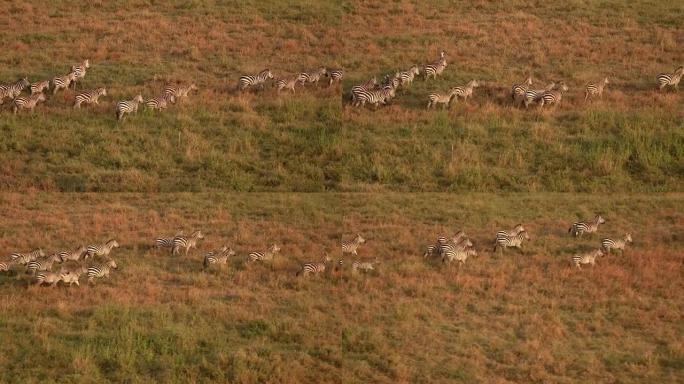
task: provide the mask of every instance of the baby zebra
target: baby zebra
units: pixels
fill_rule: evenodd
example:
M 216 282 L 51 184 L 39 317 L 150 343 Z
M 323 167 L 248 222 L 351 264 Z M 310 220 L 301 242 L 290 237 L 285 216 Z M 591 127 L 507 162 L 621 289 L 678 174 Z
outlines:
M 585 91 L 585 101 L 587 101 L 595 96 L 602 98 L 603 91 L 606 85 L 609 84 L 609 80 L 607 76 L 600 82 L 591 82 L 587 84 Z
M 16 114 L 19 110 L 23 109 L 27 109 L 31 111 L 34 109 L 39 102 L 44 102 L 46 99 L 43 93 L 36 93 L 38 94 L 33 94 L 29 96 L 18 97 L 14 99 L 13 113 Z
M 620 250 L 620 253 L 623 253 L 625 249 L 627 244 L 632 244 L 632 239 L 631 234 L 627 233 L 623 239 L 613 240 L 609 238 L 605 238 L 601 240 L 602 251 L 603 250 L 605 254 L 610 254 L 611 250 L 615 249 L 616 250 Z
M 136 113 L 140 104 L 143 103 L 143 98 L 140 94 L 131 100 L 119 101 L 116 106 L 116 112 L 117 120 L 120 121 L 124 118 L 125 114 L 132 113 Z
M 175 86 L 167 85 L 164 90 L 164 94 L 171 94 L 175 97 L 173 103 L 182 101 L 181 99 L 188 97 L 189 93 L 194 90 L 198 90 L 198 87 L 193 83 L 189 85 L 179 86 Z
M 327 255 L 322 262 L 311 262 L 303 264 L 301 268 L 297 273 L 296 276 L 301 276 L 305 277 L 311 274 L 320 274 L 324 273 L 326 269 L 326 265 L 333 260 Z
M 684 66 L 678 68 L 672 73 L 666 73 L 658 74 L 657 78 L 659 90 L 661 91 L 667 86 L 673 86 L 678 91 L 678 85 L 681 79 L 684 74 Z
M 70 287 L 73 283 L 80 287 L 80 285 L 79 280 L 82 273 L 80 272 L 76 273 L 72 272 L 61 272 L 61 274 L 62 280 L 64 284 L 68 284 Z
M 87 252 L 87 248 L 83 245 L 78 246 L 74 251 L 64 251 L 58 252 L 58 254 L 63 261 L 79 261 Z
M 527 232 L 523 230 L 516 235 L 510 236 L 502 236 L 496 238 L 493 252 L 496 252 L 497 249 L 500 249 L 502 254 L 505 248 L 511 247 L 518 248 L 522 253 L 522 248 L 523 240 L 529 240 L 530 238 Z
M 596 250 L 582 254 L 577 254 L 572 256 L 572 262 L 576 267 L 581 269 L 580 264 L 588 264 L 595 265 L 597 257 L 603 256 L 604 254 L 602 250 Z
M 46 81 L 37 82 L 30 85 L 30 92 L 33 96 L 33 94 L 42 93 L 45 89 L 49 89 L 50 81 L 48 80 L 44 80 Z
M 29 81 L 25 78 L 23 78 L 12 84 L 4 84 L 0 85 L 0 104 L 2 104 L 5 98 L 14 99 L 27 87 L 29 86 Z
M 36 274 L 34 279 L 35 285 L 39 286 L 45 283 L 50 284 L 54 288 L 58 282 L 63 280 L 64 274 L 60 273 L 44 271 Z
M 295 88 L 297 83 L 303 83 L 303 78 L 300 73 L 300 75 L 294 75 L 287 78 L 276 80 L 275 86 L 278 92 L 284 89 L 289 89 L 293 93 L 295 93 Z
M 187 255 L 190 248 L 196 248 L 199 240 L 204 239 L 204 236 L 200 230 L 197 230 L 188 237 L 182 235 L 174 237 L 171 252 L 172 255 L 175 255 L 179 253 L 181 248 L 185 248 L 185 255 Z
M 539 108 L 542 109 L 546 105 L 553 105 L 557 106 L 561 102 L 563 93 L 568 91 L 569 88 L 561 81 L 556 89 L 546 91 L 540 95 L 538 100 L 539 104 Z
M 89 283 L 94 283 L 94 279 L 97 278 L 109 277 L 110 271 L 112 269 L 118 269 L 116 262 L 112 259 L 108 259 L 106 262 L 93 265 L 87 268 L 87 274 Z
M 265 83 L 268 79 L 273 79 L 273 75 L 269 69 L 265 69 L 256 75 L 249 75 L 241 76 L 239 80 L 238 87 L 239 91 L 243 91 L 249 87 L 259 86 L 262 90 Z
M 456 87 L 451 88 L 447 94 L 433 93 L 428 96 L 429 102 L 428 100 L 427 110 L 439 104 L 443 104 L 445 109 L 450 105 L 452 99 L 458 91 Z
M 251 252 L 248 256 L 250 261 L 254 262 L 257 261 L 273 261 L 275 255 L 280 252 L 280 247 L 276 244 L 272 244 L 266 251 L 260 252 Z
M 15 262 L 21 265 L 25 265 L 32 261 L 46 256 L 42 249 L 37 249 L 27 253 L 13 253 L 10 255 L 10 259 Z
M 360 271 L 365 272 L 369 272 L 375 270 L 375 265 L 379 264 L 379 263 L 376 259 L 375 263 L 371 262 L 364 262 L 356 261 L 352 262 L 351 268 L 353 273 L 357 273 Z
M 328 86 L 332 86 L 333 82 L 341 82 L 342 79 L 344 75 L 344 71 L 341 69 L 334 69 L 332 70 L 327 70 L 325 76 L 329 78 Z
M 419 68 L 416 64 L 409 69 L 409 70 L 401 72 L 399 74 L 400 85 L 403 87 L 404 86 L 412 84 L 413 81 L 415 77 L 416 76 L 420 74 Z
M 73 81 L 74 82 L 76 78 L 76 73 L 72 72 L 67 75 L 56 77 L 52 80 L 53 86 L 53 95 L 57 93 L 58 90 L 63 89 L 68 89 Z
M 90 245 L 86 248 L 86 252 L 83 259 L 86 259 L 97 256 L 108 256 L 113 249 L 119 247 L 118 243 L 115 239 L 111 239 L 106 242 L 101 244 Z
M 455 260 L 464 265 L 468 257 L 472 256 L 476 256 L 477 254 L 476 250 L 472 248 L 467 248 L 465 249 L 457 250 L 453 252 L 445 253 L 445 257 L 442 261 L 450 263 Z
M 511 93 L 512 101 L 515 102 L 523 97 L 525 93 L 529 90 L 529 88 L 532 84 L 532 78 L 531 76 L 526 78 L 524 82 L 517 84 L 513 85 Z
M 74 108 L 80 108 L 81 104 L 85 103 L 86 105 L 91 104 L 98 104 L 99 97 L 108 95 L 105 88 L 96 88 L 98 89 L 88 90 L 77 94 L 75 99 Z
M 458 101 L 459 97 L 463 98 L 464 102 L 467 102 L 467 99 L 472 96 L 474 88 L 479 87 L 480 83 L 476 80 L 472 80 L 464 86 L 455 87 L 454 100 Z
M 343 255 L 348 254 L 352 254 L 356 256 L 359 254 L 357 252 L 360 245 L 365 243 L 367 241 L 359 234 L 357 234 L 355 238 L 353 240 L 345 242 L 344 240 L 342 243 L 342 253 Z
M 321 77 L 325 76 L 327 72 L 326 68 L 322 67 L 320 67 L 320 68 L 314 71 L 308 72 L 303 72 L 299 75 L 301 78 L 302 83 L 314 83 L 317 87 L 319 81 Z
M 157 110 L 161 110 L 166 109 L 169 103 L 175 103 L 175 96 L 169 93 L 165 93 L 158 97 L 150 99 L 144 102 L 147 109 Z
M 570 233 L 575 237 L 583 235 L 585 233 L 593 233 L 597 232 L 599 224 L 603 224 L 607 221 L 600 215 L 597 215 L 593 221 L 576 222 L 572 224 L 572 225 L 568 231 Z
M 52 255 L 45 258 L 39 258 L 35 260 L 29 261 L 27 264 L 27 273 L 35 275 L 36 271 L 51 271 L 52 267 L 55 262 L 62 263 L 63 261 L 57 253 Z
M 230 257 L 236 254 L 234 250 L 225 245 L 218 250 L 210 252 L 204 255 L 204 259 L 203 264 L 204 268 L 206 269 L 216 264 L 221 264 L 225 265 Z

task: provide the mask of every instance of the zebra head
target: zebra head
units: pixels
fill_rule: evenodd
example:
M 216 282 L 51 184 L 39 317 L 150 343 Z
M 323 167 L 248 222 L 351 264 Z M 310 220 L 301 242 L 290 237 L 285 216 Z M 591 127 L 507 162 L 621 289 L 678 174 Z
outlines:
M 42 93 L 39 93 L 36 99 L 36 102 L 44 102 L 46 99 L 45 95 L 41 92 Z
M 90 68 L 89 59 L 87 59 L 83 61 L 82 66 L 85 68 Z
M 557 83 L 554 81 L 552 81 L 552 82 L 548 84 L 546 88 L 543 90 L 547 91 L 550 91 L 556 88 Z
M 530 240 L 530 237 L 527 231 L 523 230 L 518 235 L 519 238 L 521 239 Z
M 106 96 L 107 95 L 106 90 L 105 88 L 98 88 L 97 91 L 98 94 L 102 96 Z
M 624 238 L 624 241 L 627 243 L 631 243 L 633 242 L 632 237 L 630 233 L 627 233 Z
M 675 70 L 675 74 L 680 74 L 680 75 L 684 74 L 684 66 L 681 66 Z
M 235 256 L 236 254 L 236 253 L 232 248 L 228 248 L 227 252 L 226 250 L 226 255 L 229 257 Z
M 440 59 L 445 59 L 445 51 L 442 50 L 440 53 Z
M 361 244 L 365 243 L 367 241 L 359 234 L 358 233 L 354 240 L 356 243 Z
M 420 71 L 419 72 L 419 67 L 416 65 L 415 65 L 410 68 L 409 72 L 414 74 L 415 75 L 419 75 Z
M 21 88 L 22 89 L 28 87 L 30 84 L 27 78 L 25 77 L 21 79 L 20 79 L 18 83 L 18 84 Z
M 608 77 L 605 77 L 603 80 L 603 84 L 605 85 L 609 84 L 609 80 Z
M 119 246 L 118 242 L 114 239 L 111 239 L 107 241 L 106 244 L 110 249 L 116 248 L 120 247 Z
M 473 79 L 468 83 L 468 87 L 471 88 L 476 88 L 480 86 L 480 84 L 477 80 Z
M 109 259 L 106 264 L 109 268 L 116 269 L 118 269 L 118 267 L 116 263 L 113 259 Z
M 263 75 L 264 79 L 273 79 L 274 76 L 270 70 L 271 69 L 265 69 L 259 74 Z
M 144 102 L 143 98 L 141 94 L 138 94 L 133 100 L 134 102 L 139 104 Z
M 204 239 L 204 236 L 200 230 L 196 230 L 198 231 L 193 232 L 192 237 L 199 239 Z
M 524 84 L 528 84 L 526 85 L 531 86 L 533 82 L 533 80 L 532 76 L 528 76 L 524 82 Z
M 274 243 L 274 245 L 273 243 L 269 249 L 269 251 L 273 253 L 277 253 L 281 250 L 280 246 Z
M 597 215 L 595 219 L 597 224 L 603 224 L 607 221 L 600 215 Z

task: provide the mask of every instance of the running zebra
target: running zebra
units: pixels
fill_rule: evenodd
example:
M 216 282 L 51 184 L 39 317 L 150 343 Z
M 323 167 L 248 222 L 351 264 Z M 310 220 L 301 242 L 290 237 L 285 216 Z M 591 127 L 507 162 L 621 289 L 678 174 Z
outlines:
M 27 264 L 27 273 L 35 275 L 36 271 L 51 271 L 54 263 L 62 263 L 63 261 L 57 253 L 52 255 L 45 258 L 39 258 L 35 260 L 29 261 Z
M 145 105 L 147 109 L 157 110 L 161 110 L 166 109 L 169 103 L 175 103 L 175 96 L 169 93 L 165 93 L 160 96 L 155 98 L 145 101 Z
M 533 83 L 532 76 L 528 76 L 522 83 L 514 84 L 511 91 L 511 97 L 513 102 L 516 102 L 516 100 L 521 99 L 524 95 L 529 89 L 529 88 Z
M 83 245 L 81 245 L 72 251 L 64 251 L 58 252 L 58 254 L 63 261 L 78 261 L 83 257 L 84 257 L 87 252 L 87 248 Z
M 274 257 L 281 251 L 280 247 L 276 244 L 272 244 L 266 251 L 260 252 L 251 252 L 248 256 L 250 261 L 254 262 L 257 261 L 273 261 Z
M 402 87 L 408 85 L 412 84 L 413 80 L 414 80 L 415 76 L 419 75 L 420 73 L 419 67 L 417 65 L 413 65 L 409 70 L 400 72 L 399 77 L 400 83 Z
M 106 96 L 107 94 L 105 88 L 99 88 L 91 90 L 85 91 L 77 94 L 75 98 L 74 108 L 80 108 L 81 104 L 85 103 L 86 105 L 91 104 L 99 104 L 98 99 L 102 96 Z
M 112 250 L 119 247 L 118 243 L 115 239 L 111 239 L 106 242 L 101 244 L 90 245 L 86 247 L 86 252 L 83 259 L 86 259 L 97 256 L 102 256 L 106 257 L 110 254 Z
M 522 252 L 522 248 L 523 240 L 529 240 L 530 238 L 527 232 L 523 230 L 516 235 L 512 236 L 504 236 L 496 238 L 493 252 L 496 252 L 497 249 L 501 250 L 503 254 L 503 250 L 510 247 L 517 248 Z
M 25 265 L 30 262 L 46 256 L 44 251 L 40 248 L 27 253 L 13 253 L 10 255 L 10 259 L 15 262 L 21 265 Z
M 164 89 L 164 94 L 170 94 L 174 96 L 173 103 L 182 101 L 180 100 L 187 97 L 191 91 L 197 91 L 198 87 L 193 83 L 192 84 L 181 86 L 175 86 L 167 85 Z
M 525 229 L 522 224 L 517 224 L 512 230 L 508 231 L 502 230 L 497 232 L 496 234 L 496 238 L 505 237 L 515 236 L 519 233 L 523 231 L 525 231 Z
M 575 237 L 583 235 L 585 233 L 589 233 L 589 234 L 597 232 L 598 228 L 600 224 L 604 224 L 606 221 L 601 215 L 597 215 L 593 221 L 576 222 L 572 224 L 572 225 L 568 231 L 570 233 Z
M 546 91 L 538 98 L 539 108 L 542 109 L 546 105 L 553 105 L 557 106 L 561 102 L 563 93 L 568 91 L 569 88 L 561 81 L 558 86 L 552 90 Z
M 62 283 L 70 285 L 75 284 L 80 287 L 80 285 L 79 280 L 81 275 L 87 272 L 82 272 L 78 271 L 80 272 L 60 272 L 60 274 L 62 278 Z
M 160 237 L 155 239 L 155 248 L 157 249 L 168 248 L 172 248 L 173 246 L 173 241 L 175 237 L 181 236 L 185 235 L 184 234 L 182 230 L 176 233 L 176 235 L 169 237 Z
M 18 113 L 20 109 L 27 109 L 32 112 L 33 110 L 39 102 L 44 102 L 46 99 L 43 93 L 38 93 L 27 96 L 24 96 L 15 98 L 13 104 L 13 112 L 14 114 Z
M 49 89 L 50 84 L 50 80 L 44 80 L 46 81 L 37 82 L 30 85 L 30 91 L 31 95 L 39 93 L 42 93 L 45 89 Z
M 429 64 L 424 67 L 425 78 L 426 82 L 431 76 L 436 79 L 438 75 L 441 75 L 444 70 L 447 66 L 447 62 L 445 57 L 445 53 L 443 50 L 440 55 L 440 59 L 433 63 Z
M 598 82 L 591 82 L 587 84 L 585 91 L 585 102 L 594 97 L 595 96 L 602 98 L 603 91 L 606 85 L 610 83 L 608 77 L 605 77 L 602 81 Z
M 63 280 L 63 275 L 65 274 L 53 272 L 44 271 L 36 274 L 34 279 L 35 285 L 39 286 L 45 283 L 50 284 L 54 288 L 57 284 L 59 282 Z
M 457 242 L 447 243 L 442 246 L 441 254 L 442 256 L 442 262 L 451 261 L 460 257 L 460 253 L 473 247 L 473 243 L 467 237 L 463 237 Z
M 179 253 L 181 248 L 185 248 L 185 254 L 186 256 L 191 248 L 196 248 L 199 240 L 204 239 L 204 236 L 200 230 L 197 230 L 189 236 L 182 236 L 182 235 L 174 237 L 172 246 L 171 255 L 175 255 Z
M 387 86 L 379 90 L 361 91 L 354 93 L 355 99 L 354 107 L 363 107 L 367 103 L 374 106 L 376 109 L 381 103 L 385 104 L 395 96 L 395 92 L 394 88 L 390 86 Z
M 352 262 L 351 266 L 352 270 L 353 273 L 357 273 L 358 271 L 367 272 L 374 271 L 375 269 L 375 265 L 379 264 L 380 263 L 376 260 L 373 264 L 373 262 L 364 262 L 356 261 Z
M 466 102 L 468 98 L 472 96 L 474 88 L 480 87 L 480 83 L 476 80 L 471 80 L 464 86 L 459 86 L 454 88 L 455 92 L 453 98 L 454 96 L 454 101 L 458 101 L 459 98 L 463 98 L 463 101 Z
M 74 89 L 76 88 L 76 82 L 85 77 L 87 68 L 90 68 L 89 60 L 87 59 L 82 62 L 82 63 L 75 65 L 71 67 L 71 70 L 74 75 L 74 79 L 72 83 L 73 83 Z
M 424 258 L 427 258 L 433 256 L 433 255 L 440 256 L 442 255 L 442 252 L 443 246 L 447 244 L 448 240 L 446 237 L 440 236 L 435 243 L 427 246 L 426 250 L 423 255 Z
M 305 277 L 311 274 L 317 275 L 318 274 L 323 274 L 326 270 L 326 265 L 333 261 L 329 256 L 326 256 L 322 262 L 311 262 L 303 264 L 300 270 L 297 272 L 296 276 L 300 276 Z
M 528 108 L 530 104 L 537 102 L 540 100 L 542 94 L 546 93 L 545 92 L 553 90 L 556 86 L 556 82 L 551 82 L 546 88 L 542 89 L 528 89 L 518 100 L 517 104 L 520 106 L 520 104 L 524 104 L 525 108 Z
M 295 88 L 297 83 L 303 83 L 303 78 L 300 73 L 299 75 L 294 75 L 283 79 L 279 79 L 274 83 L 278 93 L 279 92 L 284 89 L 290 90 L 293 93 L 295 93 Z
M 341 69 L 335 69 L 331 70 L 327 70 L 325 76 L 329 78 L 328 86 L 333 86 L 331 85 L 335 82 L 341 82 L 342 79 L 344 75 L 344 71 Z
M 8 272 L 16 263 L 17 265 L 16 261 L 12 260 L 8 260 L 10 261 L 0 261 L 0 272 Z
M 367 81 L 359 85 L 355 86 L 352 87 L 351 92 L 351 98 L 352 104 L 356 104 L 357 95 L 358 93 L 370 91 L 375 89 L 376 84 L 377 86 L 377 80 L 375 76 Z
M 684 66 L 678 68 L 672 73 L 662 73 L 657 75 L 658 87 L 661 92 L 666 86 L 673 86 L 678 91 L 678 85 L 681 79 L 684 74 Z
M 14 83 L 0 85 L 0 103 L 1 105 L 6 97 L 13 100 L 20 95 L 23 90 L 30 85 L 30 84 L 26 78 L 23 78 Z
M 225 245 L 218 250 L 210 252 L 204 255 L 204 259 L 203 264 L 204 268 L 206 269 L 216 264 L 227 264 L 228 259 L 236 254 L 234 250 Z
M 581 269 L 581 264 L 589 264 L 594 266 L 598 257 L 604 256 L 603 250 L 598 249 L 600 250 L 596 250 L 582 254 L 576 254 L 572 256 L 572 262 L 577 268 Z
M 325 76 L 327 72 L 326 68 L 322 67 L 320 67 L 320 68 L 314 71 L 301 73 L 300 76 L 302 79 L 302 83 L 312 83 L 318 86 L 318 82 L 320 81 L 321 77 Z
M 136 113 L 140 104 L 143 103 L 143 98 L 140 94 L 131 100 L 119 101 L 116 106 L 116 112 L 117 120 L 120 121 L 124 118 L 125 114 L 132 113 Z
M 273 75 L 269 69 L 265 69 L 256 75 L 249 75 L 241 76 L 239 80 L 238 89 L 241 91 L 243 91 L 249 87 L 259 86 L 262 90 L 265 83 L 268 79 L 273 79 Z
M 73 72 L 70 72 L 69 74 L 62 76 L 55 77 L 52 81 L 53 85 L 53 95 L 57 93 L 58 90 L 63 89 L 67 89 L 70 87 L 71 83 L 75 81 L 77 75 Z
M 427 109 L 434 107 L 438 104 L 443 104 L 445 110 L 449 106 L 452 100 L 458 91 L 456 87 L 451 88 L 447 94 L 433 93 L 428 96 L 428 100 Z
M 342 247 L 342 255 L 348 254 L 352 254 L 356 256 L 359 254 L 357 252 L 360 245 L 365 243 L 367 241 L 358 233 L 355 238 L 350 241 L 343 241 L 341 245 Z
M 601 240 L 602 251 L 603 250 L 605 254 L 610 254 L 612 249 L 620 250 L 620 253 L 623 254 L 627 244 L 633 243 L 631 234 L 627 233 L 623 239 L 613 240 L 609 238 L 605 238 Z
M 94 283 L 94 278 L 100 278 L 109 277 L 111 269 L 118 269 L 116 262 L 112 259 L 108 259 L 106 262 L 93 265 L 87 268 L 87 274 L 89 283 Z
M 450 263 L 456 261 L 464 265 L 468 257 L 472 256 L 476 256 L 477 254 L 476 250 L 472 248 L 466 248 L 464 249 L 457 249 L 453 251 L 446 252 L 442 262 Z

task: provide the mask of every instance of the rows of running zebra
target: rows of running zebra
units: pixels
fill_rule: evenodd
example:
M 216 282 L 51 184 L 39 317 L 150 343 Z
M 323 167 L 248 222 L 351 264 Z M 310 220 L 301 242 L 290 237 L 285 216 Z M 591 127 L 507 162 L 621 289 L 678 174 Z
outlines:
M 25 253 L 12 253 L 6 261 L 0 261 L 0 271 L 7 272 L 24 270 L 26 275 L 31 277 L 32 284 L 38 285 L 49 284 L 54 287 L 60 282 L 70 286 L 74 284 L 80 286 L 79 281 L 82 275 L 86 276 L 89 283 L 94 284 L 97 279 L 109 277 L 112 270 L 117 269 L 117 264 L 110 253 L 120 245 L 114 238 L 105 242 L 86 246 L 81 245 L 72 250 L 58 251 L 48 255 L 41 248 Z M 377 258 L 372 261 L 359 258 L 359 249 L 367 240 L 358 233 L 355 237 L 341 243 L 341 257 L 335 260 L 327 254 L 322 256 L 319 260 L 312 260 L 302 263 L 296 275 L 303 276 L 329 274 L 355 273 L 375 271 L 380 262 Z M 458 231 L 453 237 L 440 236 L 432 243 L 427 246 L 423 256 L 426 260 L 440 257 L 443 264 L 457 262 L 459 266 L 465 264 L 468 258 L 478 254 L 473 241 L 464 231 Z M 230 259 L 234 259 L 239 262 L 254 263 L 273 263 L 281 249 L 280 244 L 274 243 L 264 249 L 247 251 L 240 260 L 236 251 L 228 245 L 206 251 L 201 258 L 202 269 L 206 270 L 227 265 Z M 632 237 L 629 232 L 620 237 L 601 239 L 596 248 L 587 252 L 575 254 L 570 257 L 571 264 L 579 268 L 585 264 L 595 265 L 598 259 L 616 250 L 623 252 L 628 245 L 632 243 Z M 180 232 L 172 236 L 160 237 L 154 241 L 154 249 L 159 250 L 167 249 L 171 256 L 188 255 L 191 249 L 197 249 L 200 243 L 206 236 L 198 229 L 187 236 Z M 531 239 L 528 232 L 521 223 L 509 230 L 501 230 L 495 233 L 493 253 L 502 253 L 509 248 L 516 248 L 523 254 L 523 244 Z M 572 237 L 578 238 L 598 232 L 599 226 L 607 222 L 601 215 L 597 215 L 593 220 L 574 222 L 568 231 Z M 345 257 L 350 257 L 351 261 L 345 261 Z

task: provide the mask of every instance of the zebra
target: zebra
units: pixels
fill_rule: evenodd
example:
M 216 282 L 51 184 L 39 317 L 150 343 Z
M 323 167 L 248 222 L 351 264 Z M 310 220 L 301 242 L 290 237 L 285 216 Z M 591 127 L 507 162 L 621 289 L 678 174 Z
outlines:
M 273 75 L 269 69 L 264 69 L 256 75 L 249 75 L 241 76 L 239 80 L 238 89 L 241 91 L 243 91 L 249 87 L 258 86 L 263 89 L 265 82 L 269 79 L 273 79 Z
M 59 89 L 67 89 L 70 87 L 71 83 L 75 81 L 76 75 L 73 71 L 68 74 L 63 76 L 54 77 L 52 81 L 53 85 L 53 95 L 55 95 Z
M 116 106 L 116 112 L 117 120 L 120 121 L 124 118 L 125 114 L 132 113 L 136 113 L 140 104 L 144 102 L 142 95 L 139 94 L 131 100 L 119 101 Z
M 82 103 L 89 104 L 99 104 L 98 99 L 102 96 L 106 96 L 107 94 L 105 88 L 99 88 L 91 90 L 85 91 L 77 94 L 75 98 L 74 108 L 80 108 Z
M 596 250 L 582 254 L 576 254 L 572 256 L 572 262 L 577 268 L 581 269 L 581 264 L 590 264 L 594 266 L 598 257 L 604 256 L 603 250 L 598 249 L 600 250 Z
M 111 239 L 101 244 L 96 244 L 90 245 L 86 247 L 86 252 L 83 259 L 87 259 L 91 257 L 100 256 L 108 256 L 114 248 L 119 248 L 119 243 L 115 239 Z
M 175 96 L 169 93 L 165 93 L 160 96 L 155 98 L 145 101 L 145 105 L 147 109 L 157 110 L 161 110 L 166 109 L 169 103 L 175 103 Z
M 476 256 L 477 254 L 476 250 L 472 248 L 466 248 L 464 249 L 458 249 L 451 252 L 446 252 L 442 262 L 446 262 L 450 263 L 455 260 L 464 265 L 468 257 L 472 256 Z
M 301 74 L 297 75 L 291 76 L 287 78 L 277 80 L 274 85 L 279 93 L 282 89 L 289 89 L 293 93 L 295 93 L 295 88 L 297 83 L 301 83 L 302 76 Z
M 381 85 L 381 88 L 388 87 L 390 87 L 396 89 L 401 85 L 401 77 L 400 72 L 397 72 L 393 75 L 389 75 L 391 74 L 386 75 Z
M 28 253 L 13 253 L 10 255 L 10 259 L 21 265 L 25 265 L 32 261 L 46 256 L 45 252 L 40 248 L 32 251 Z
M 0 85 L 0 104 L 3 104 L 3 99 L 8 98 L 14 100 L 18 96 L 19 96 L 24 89 L 30 85 L 27 78 L 22 78 L 15 82 L 10 84 L 6 84 Z
M 250 261 L 254 262 L 257 261 L 273 261 L 275 255 L 279 253 L 281 249 L 277 244 L 272 244 L 266 251 L 260 252 L 251 252 L 248 256 Z
M 13 113 L 16 114 L 22 109 L 27 109 L 31 111 L 34 109 L 39 102 L 43 102 L 46 100 L 45 95 L 41 93 L 36 93 L 38 94 L 33 94 L 29 96 L 22 97 L 18 97 L 14 99 Z
M 522 103 L 528 109 L 529 105 L 535 102 L 538 102 L 542 94 L 546 93 L 545 92 L 553 90 L 556 86 L 556 82 L 551 82 L 546 88 L 542 89 L 534 89 L 536 90 L 528 89 L 518 100 L 518 107 Z
M 109 277 L 111 269 L 117 269 L 118 267 L 116 263 L 113 259 L 108 259 L 106 262 L 93 265 L 87 268 L 87 274 L 89 283 L 94 283 L 94 278 L 100 278 Z
M 498 237 L 495 241 L 494 249 L 493 252 L 496 252 L 497 249 L 500 249 L 502 253 L 505 248 L 511 247 L 518 248 L 522 253 L 522 246 L 523 240 L 529 240 L 530 238 L 527 231 L 523 230 L 516 235 L 510 236 L 506 236 Z
M 613 240 L 609 238 L 605 238 L 601 240 L 602 251 L 603 250 L 605 254 L 610 254 L 611 250 L 615 249 L 620 250 L 622 254 L 625 249 L 627 244 L 631 244 L 633 242 L 631 234 L 627 232 L 623 239 Z
M 512 101 L 514 102 L 518 99 L 524 96 L 525 92 L 529 91 L 529 87 L 533 84 L 533 80 L 531 76 L 529 76 L 521 83 L 515 84 L 512 86 L 511 95 Z
M 333 86 L 331 85 L 335 82 L 341 82 L 342 79 L 344 75 L 344 71 L 341 69 L 336 69 L 330 70 L 329 68 L 326 72 L 325 76 L 329 78 L 328 86 Z
M 371 104 L 377 108 L 380 103 L 385 104 L 395 95 L 395 90 L 391 86 L 387 86 L 383 88 L 378 90 L 362 91 L 355 93 L 355 97 L 356 95 L 354 106 L 357 107 L 361 106 L 362 108 L 367 103 Z
M 204 239 L 204 236 L 200 230 L 197 230 L 189 236 L 185 236 L 181 235 L 174 237 L 171 251 L 171 255 L 175 255 L 179 253 L 181 248 L 185 248 L 185 254 L 186 256 L 191 248 L 196 248 L 199 240 Z
M 78 246 L 74 251 L 64 251 L 58 252 L 58 254 L 63 261 L 77 261 L 81 259 L 87 252 L 87 248 L 83 245 Z
M 75 283 L 76 285 L 80 287 L 79 279 L 82 274 L 82 272 L 61 272 L 62 282 L 65 284 L 69 284 L 69 287 L 70 286 Z
M 320 68 L 314 71 L 308 72 L 302 72 L 300 75 L 302 83 L 314 83 L 317 87 L 319 79 L 327 74 L 327 69 L 324 67 L 320 67 Z
M 403 86 L 409 85 L 413 83 L 414 78 L 420 74 L 419 66 L 415 65 L 408 69 L 410 70 L 400 72 L 399 74 L 400 84 Z
M 164 89 L 164 94 L 172 94 L 174 97 L 173 103 L 180 102 L 181 99 L 187 97 L 191 91 L 195 91 L 199 89 L 193 82 L 192 84 L 181 86 L 175 86 L 167 85 Z
M 37 82 L 30 85 L 30 91 L 31 95 L 39 93 L 42 93 L 45 89 L 49 89 L 50 84 L 50 80 L 44 80 L 46 81 Z
M 464 86 L 459 86 L 454 88 L 455 92 L 453 98 L 454 96 L 454 101 L 458 101 L 459 97 L 463 99 L 465 103 L 469 97 L 472 97 L 473 89 L 480 86 L 480 83 L 476 80 L 471 80 Z
M 435 255 L 441 256 L 442 254 L 442 250 L 444 245 L 447 244 L 448 240 L 446 237 L 440 236 L 435 243 L 427 246 L 426 250 L 423 255 L 424 259 L 432 256 Z
M 497 232 L 496 234 L 496 238 L 514 236 L 523 231 L 525 231 L 525 229 L 522 224 L 517 224 L 512 230 L 508 231 L 502 230 Z
M 591 82 L 586 85 L 585 94 L 585 102 L 592 98 L 596 96 L 602 97 L 603 91 L 606 85 L 610 83 L 608 77 L 605 77 L 602 81 L 598 82 Z
M 367 262 L 353 261 L 351 265 L 352 271 L 353 273 L 357 273 L 359 271 L 365 272 L 369 272 L 375 270 L 375 264 L 376 266 L 379 262 L 377 260 L 373 263 L 374 262 Z
M 376 77 L 374 77 L 359 85 L 352 87 L 351 92 L 351 98 L 352 104 L 355 104 L 357 95 L 359 93 L 369 91 L 375 89 L 376 84 L 377 86 L 377 81 Z
M 35 285 L 39 286 L 44 283 L 48 283 L 54 288 L 58 282 L 62 281 L 64 274 L 60 273 L 45 271 L 43 271 L 36 274 L 34 279 Z
M 358 255 L 358 249 L 360 245 L 365 243 L 367 241 L 358 233 L 353 240 L 349 241 L 343 241 L 341 245 L 342 247 L 342 255 L 348 254 L 352 254 L 356 256 Z
M 0 272 L 8 272 L 13 266 L 17 264 L 16 261 L 12 260 L 7 260 L 9 261 L 0 261 Z
M 305 277 L 311 274 L 323 274 L 326 270 L 326 265 L 333 260 L 327 255 L 322 262 L 311 262 L 303 264 L 301 268 L 297 273 L 296 276 L 300 276 Z
M 210 252 L 204 255 L 203 265 L 205 269 L 209 268 L 211 265 L 218 264 L 223 264 L 223 265 L 227 264 L 228 259 L 236 254 L 234 250 L 225 245 L 218 250 Z
M 681 79 L 684 74 L 684 66 L 682 66 L 678 68 L 672 73 L 664 73 L 658 74 L 656 78 L 658 83 L 659 91 L 661 91 L 667 86 L 673 86 L 678 91 L 678 85 Z
M 51 271 L 52 267 L 55 262 L 60 263 L 64 262 L 58 254 L 54 254 L 46 258 L 41 258 L 27 262 L 27 273 L 35 275 L 36 271 Z
M 427 109 L 434 107 L 438 104 L 443 104 L 445 109 L 450 105 L 451 101 L 458 91 L 456 87 L 451 88 L 447 94 L 433 93 L 428 96 L 428 100 Z
M 451 261 L 458 258 L 459 253 L 471 248 L 474 244 L 467 237 L 463 237 L 459 242 L 447 243 L 442 246 L 441 252 L 442 258 L 442 262 Z
M 539 108 L 542 109 L 546 105 L 553 105 L 557 106 L 561 102 L 563 93 L 568 91 L 569 88 L 561 81 L 558 86 L 553 90 L 549 90 L 542 93 L 538 100 L 539 104 Z
M 575 237 L 583 235 L 585 233 L 592 233 L 597 232 L 599 224 L 603 224 L 607 221 L 600 215 L 597 215 L 593 221 L 577 222 L 573 223 L 568 232 L 572 234 Z
M 72 83 L 73 83 L 74 89 L 76 88 L 76 82 L 85 77 L 87 68 L 90 68 L 89 60 L 87 59 L 82 62 L 82 63 L 75 65 L 74 64 L 71 68 L 72 73 L 74 73 L 74 79 Z
M 425 74 L 425 80 L 427 81 L 431 76 L 436 79 L 438 75 L 441 75 L 444 70 L 447 66 L 447 61 L 443 56 L 440 60 L 434 63 L 426 65 L 423 70 Z

